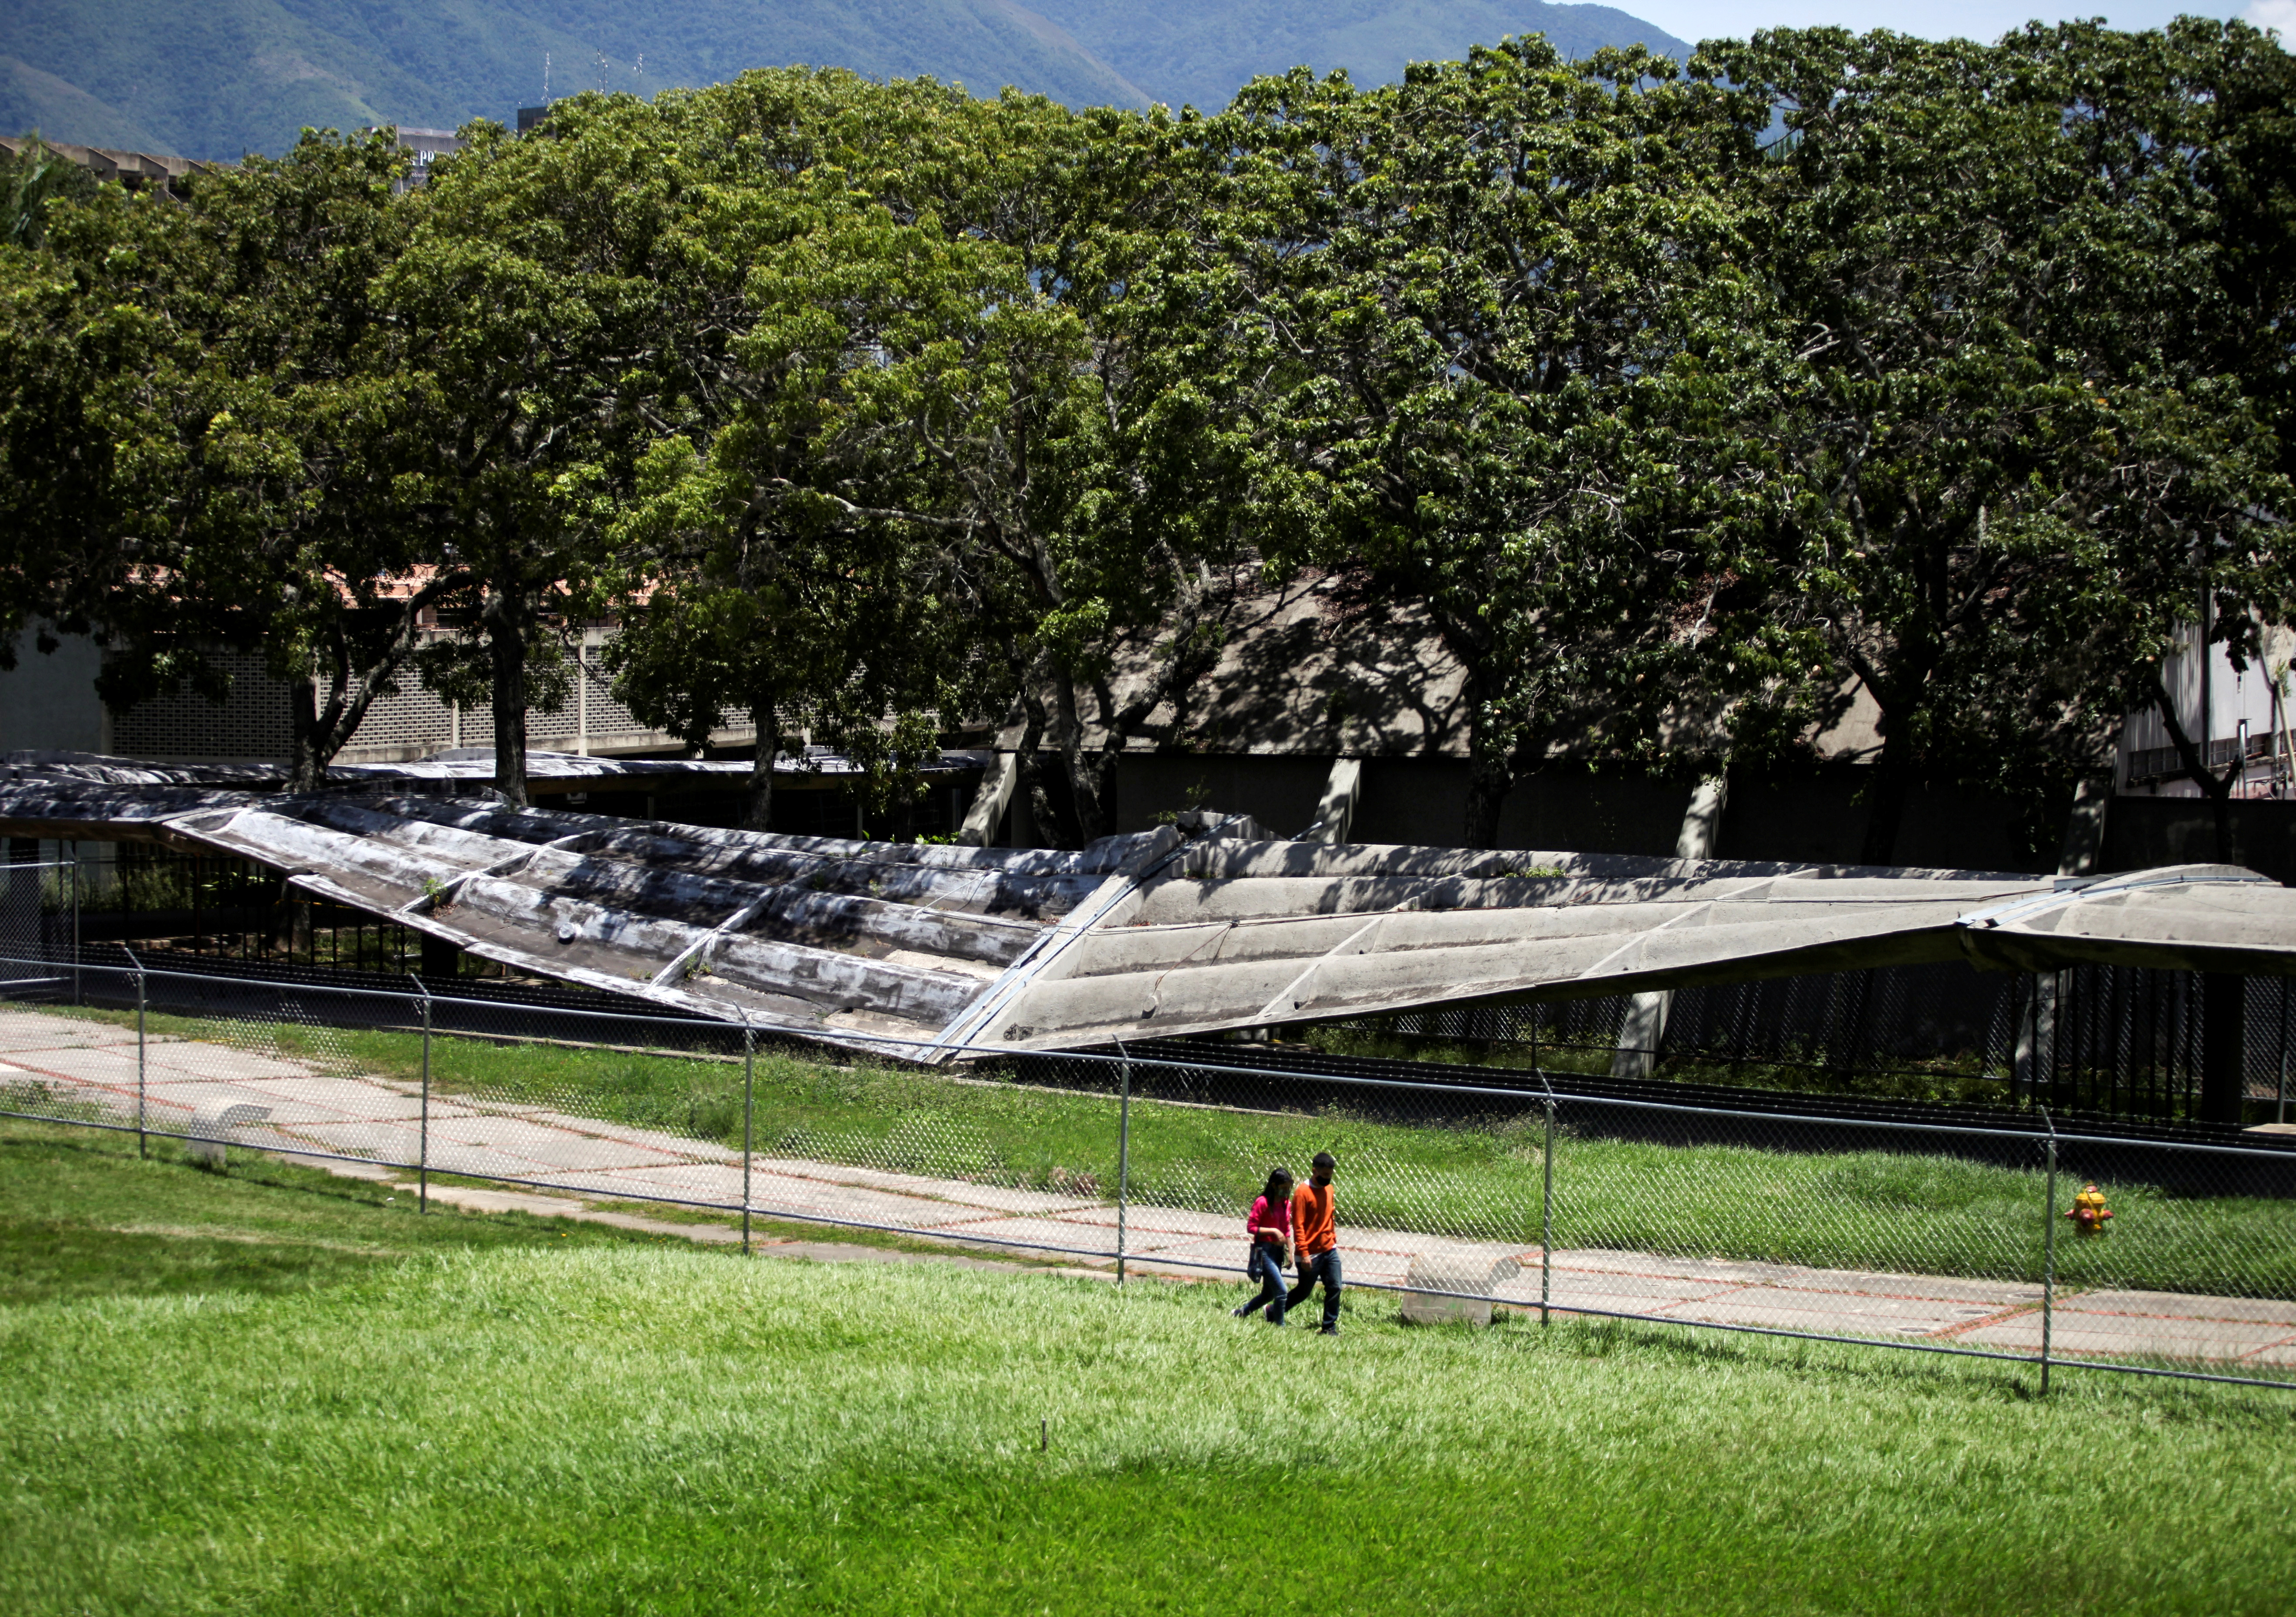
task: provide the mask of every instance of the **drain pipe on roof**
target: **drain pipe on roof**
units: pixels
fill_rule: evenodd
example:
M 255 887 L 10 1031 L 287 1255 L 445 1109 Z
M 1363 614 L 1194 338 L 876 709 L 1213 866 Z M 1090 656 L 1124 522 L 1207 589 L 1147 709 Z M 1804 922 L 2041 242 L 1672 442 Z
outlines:
M 1674 997 L 1669 989 L 1634 995 L 1624 1018 L 1613 1059 L 1612 1076 L 1619 1079 L 1646 1079 L 1652 1074 Z M 1702 778 L 1693 792 L 1679 831 L 1675 856 L 1678 859 L 1708 859 L 1715 858 L 1720 821 L 1727 801 L 1727 774 L 1718 774 Z
M 1296 839 L 1332 844 L 1349 842 L 1352 820 L 1361 787 L 1362 759 L 1343 755 L 1334 759 L 1317 809 L 1317 819 Z

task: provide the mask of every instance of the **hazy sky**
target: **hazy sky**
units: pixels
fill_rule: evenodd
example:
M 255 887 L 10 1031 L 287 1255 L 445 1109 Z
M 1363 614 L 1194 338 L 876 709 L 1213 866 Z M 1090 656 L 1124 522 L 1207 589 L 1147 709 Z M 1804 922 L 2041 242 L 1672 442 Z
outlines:
M 1988 41 L 2030 20 L 2054 21 L 2103 15 L 2113 27 L 2133 29 L 2156 27 L 2180 13 L 2242 19 L 2258 26 L 2279 29 L 2284 44 L 2296 40 L 2296 0 L 2222 0 L 2177 4 L 2171 0 L 2126 0 L 2125 4 L 2096 3 L 2079 4 L 2012 4 L 2005 0 L 1608 0 L 1618 6 L 1693 43 L 1702 37 L 1741 37 L 1763 27 L 1838 25 L 1859 30 L 1883 28 L 1929 37 L 1965 37 Z

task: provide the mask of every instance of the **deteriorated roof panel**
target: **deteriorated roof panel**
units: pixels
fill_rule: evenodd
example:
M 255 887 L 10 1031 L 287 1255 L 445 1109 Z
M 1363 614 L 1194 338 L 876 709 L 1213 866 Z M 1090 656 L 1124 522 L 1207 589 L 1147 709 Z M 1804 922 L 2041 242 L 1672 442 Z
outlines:
M 158 841 L 239 856 L 282 871 L 300 888 L 392 919 L 517 971 L 632 994 L 679 1010 L 930 1062 L 1015 1047 L 1056 1048 L 1477 1002 L 1606 994 L 1954 958 L 2013 971 L 2097 963 L 2282 974 L 2296 973 L 2296 893 L 2234 866 L 2194 866 L 2087 880 L 1980 872 L 1648 858 L 1568 852 L 1334 845 L 1273 838 L 1250 821 L 1206 814 L 1070 853 L 791 837 L 430 797 L 275 796 L 200 787 L 20 777 L 0 784 L 0 833 Z

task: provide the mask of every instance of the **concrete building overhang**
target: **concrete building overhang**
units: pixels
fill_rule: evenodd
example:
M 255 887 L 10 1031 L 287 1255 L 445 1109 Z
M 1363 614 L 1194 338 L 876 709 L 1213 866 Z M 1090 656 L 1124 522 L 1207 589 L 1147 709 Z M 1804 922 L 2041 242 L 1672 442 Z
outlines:
M 1208 813 L 1073 851 L 891 843 L 768 834 L 413 795 L 268 795 L 197 784 L 120 784 L 21 769 L 0 785 L 0 834 L 154 842 L 242 858 L 280 871 L 296 887 L 390 919 L 521 973 L 635 995 L 674 1010 L 926 1063 L 1466 1004 L 1598 996 L 1898 964 L 1964 960 L 1988 969 L 2030 971 L 2091 964 L 2296 975 L 2296 892 L 2236 866 L 2186 866 L 2101 878 L 1328 843 L 1275 837 L 1249 820 Z
M 276 761 L 160 763 L 90 753 L 28 749 L 0 754 L 0 782 L 76 782 L 126 787 L 215 787 L 255 791 L 285 787 L 290 770 Z M 600 790 L 655 790 L 698 786 L 738 787 L 753 771 L 752 760 L 599 756 L 530 748 L 524 773 L 530 796 Z M 480 791 L 495 777 L 495 758 L 490 748 L 442 749 L 423 757 L 398 762 L 334 764 L 328 772 L 331 786 L 370 792 L 390 789 Z M 776 790 L 847 786 L 865 772 L 860 764 L 826 748 L 808 748 L 803 755 L 779 755 L 773 765 Z M 984 768 L 996 756 L 988 751 L 946 751 L 919 766 L 922 775 L 955 776 Z

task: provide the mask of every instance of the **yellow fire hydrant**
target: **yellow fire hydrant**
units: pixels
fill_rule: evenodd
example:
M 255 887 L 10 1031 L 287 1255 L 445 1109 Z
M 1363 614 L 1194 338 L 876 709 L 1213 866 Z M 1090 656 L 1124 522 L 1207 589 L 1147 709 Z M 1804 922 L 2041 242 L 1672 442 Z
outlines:
M 2106 1222 L 2115 1216 L 2107 1204 L 2103 1194 L 2094 1182 L 2086 1185 L 2074 1199 L 2072 1207 L 2063 1215 L 2074 1222 L 2076 1235 L 2082 1237 L 2095 1236 L 2104 1232 Z

